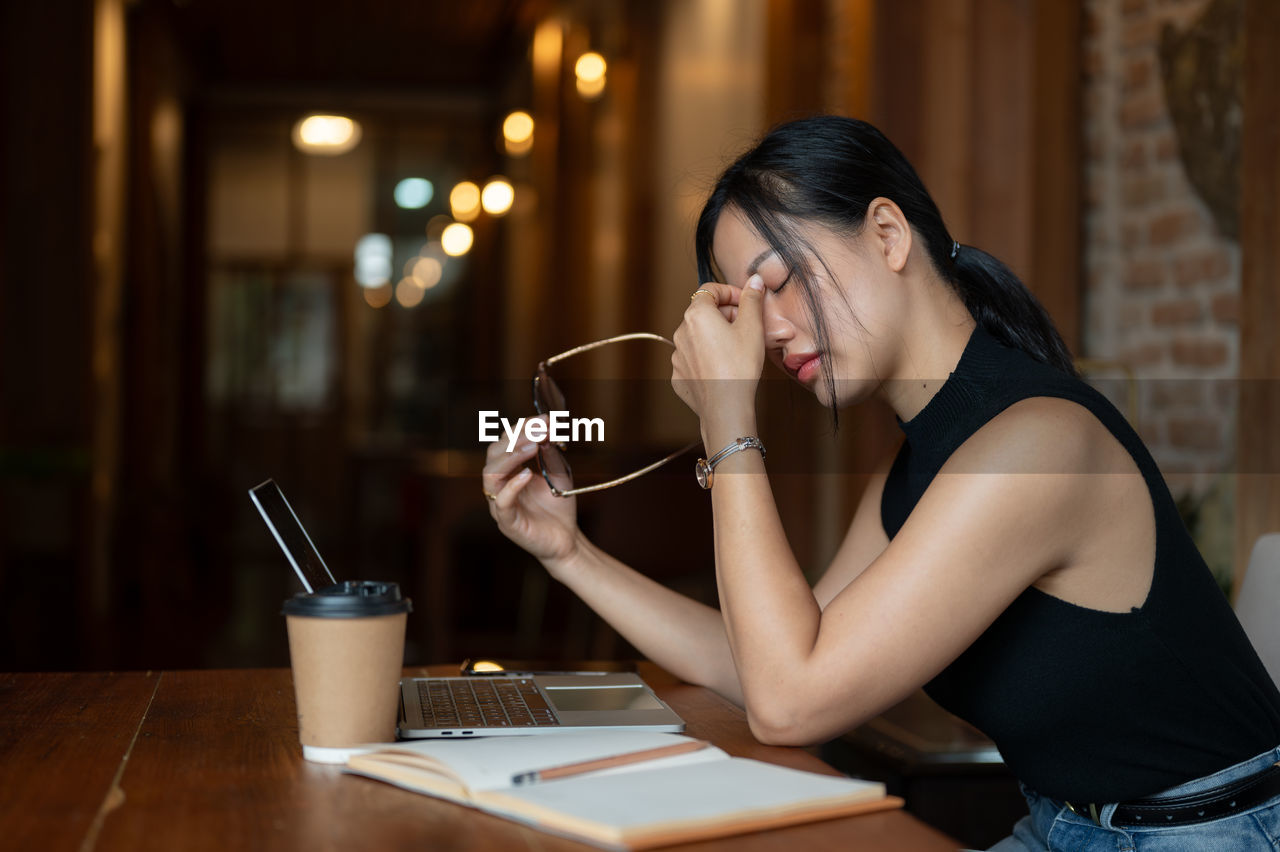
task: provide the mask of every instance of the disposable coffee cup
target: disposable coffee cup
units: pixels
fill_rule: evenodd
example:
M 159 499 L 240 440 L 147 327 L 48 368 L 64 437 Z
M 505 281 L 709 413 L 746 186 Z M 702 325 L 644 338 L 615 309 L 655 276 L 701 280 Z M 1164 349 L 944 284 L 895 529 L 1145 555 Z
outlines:
M 305 759 L 325 763 L 340 763 L 366 745 L 394 740 L 407 617 L 412 601 L 402 597 L 397 583 L 348 580 L 312 594 L 300 593 L 284 602 L 301 745 Z

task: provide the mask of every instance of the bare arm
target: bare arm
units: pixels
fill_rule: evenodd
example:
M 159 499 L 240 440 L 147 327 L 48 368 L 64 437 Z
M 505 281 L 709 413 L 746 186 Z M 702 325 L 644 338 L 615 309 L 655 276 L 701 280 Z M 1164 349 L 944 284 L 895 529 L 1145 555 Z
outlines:
M 567 561 L 546 563 L 549 573 L 566 585 L 646 657 L 684 681 L 708 687 L 740 706 L 744 703 L 741 688 L 729 648 L 723 620 L 718 610 L 672 590 L 631 568 L 603 551 L 579 533 L 577 550 Z
M 741 707 L 745 701 L 720 611 L 669 589 L 612 557 L 587 539 L 576 526 L 575 502 L 552 496 L 539 476 L 519 475 L 534 451 L 527 447 L 508 454 L 497 444 L 490 447 L 484 478 L 485 487 L 498 495 L 491 509 L 503 532 L 539 559 L 554 578 L 564 583 L 640 652 L 684 681 L 709 687 Z M 823 607 L 882 551 L 887 542 L 880 520 L 880 498 L 890 459 L 886 460 L 865 490 L 849 532 L 825 574 L 811 593 Z
M 741 453 L 729 459 L 738 475 L 718 477 L 713 492 L 717 571 L 722 607 L 752 730 L 762 742 L 801 744 L 824 740 L 885 709 L 931 678 L 964 650 L 1021 592 L 1054 566 L 1070 564 L 1082 525 L 1078 521 L 1096 496 L 1090 475 L 1059 472 L 1088 469 L 1088 442 L 1077 424 L 1059 416 L 1061 407 L 1019 403 L 991 421 L 954 454 L 923 496 L 899 533 L 877 558 L 822 609 L 810 592 L 784 538 L 759 455 Z M 750 426 L 741 422 L 730 433 Z

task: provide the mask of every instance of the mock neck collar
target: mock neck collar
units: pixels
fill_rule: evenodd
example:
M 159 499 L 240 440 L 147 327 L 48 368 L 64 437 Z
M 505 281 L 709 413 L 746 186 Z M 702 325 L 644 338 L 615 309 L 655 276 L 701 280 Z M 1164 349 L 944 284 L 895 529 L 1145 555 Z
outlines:
M 988 394 L 993 381 L 997 380 L 1001 371 L 1003 346 L 983 330 L 980 325 L 976 325 L 954 370 L 926 404 L 914 417 L 907 421 L 898 420 L 899 425 L 913 449 L 921 450 L 928 447 L 943 444 L 954 430 L 963 426 L 966 414 L 977 402 Z

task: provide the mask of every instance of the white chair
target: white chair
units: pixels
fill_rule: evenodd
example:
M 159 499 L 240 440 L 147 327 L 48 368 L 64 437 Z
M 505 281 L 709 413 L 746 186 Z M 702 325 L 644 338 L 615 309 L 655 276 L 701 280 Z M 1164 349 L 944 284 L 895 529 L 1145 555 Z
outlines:
M 1260 537 L 1253 548 L 1244 580 L 1238 590 L 1235 609 L 1236 614 L 1274 682 L 1280 685 L 1280 533 L 1270 533 Z

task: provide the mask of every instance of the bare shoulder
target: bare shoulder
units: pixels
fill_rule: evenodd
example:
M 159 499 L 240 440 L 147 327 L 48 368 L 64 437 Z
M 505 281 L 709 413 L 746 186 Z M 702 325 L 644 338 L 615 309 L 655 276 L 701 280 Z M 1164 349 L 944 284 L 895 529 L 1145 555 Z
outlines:
M 1106 469 L 1127 473 L 1133 470 L 1128 454 L 1105 426 L 1087 408 L 1071 400 L 1049 397 L 1032 397 L 1015 403 L 993 418 L 965 441 L 948 462 L 943 471 L 966 472 L 1056 474 L 1095 473 Z

